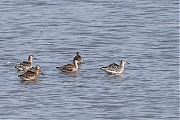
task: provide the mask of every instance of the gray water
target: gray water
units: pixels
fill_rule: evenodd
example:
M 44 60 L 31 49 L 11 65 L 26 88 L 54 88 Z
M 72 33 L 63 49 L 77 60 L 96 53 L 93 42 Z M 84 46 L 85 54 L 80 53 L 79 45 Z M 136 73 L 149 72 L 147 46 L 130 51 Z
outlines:
M 1 0 L 0 5 L 0 94 L 0 120 L 7 119 L 15 120 L 24 119 L 41 119 L 48 120 L 52 119 L 69 120 L 107 120 L 111 119 L 124 120 L 179 120 L 179 27 L 178 29 L 179 21 L 179 1 L 175 0 L 152 0 L 146 1 L 138 0 L 112 0 L 108 2 L 104 0 L 86 0 L 82 1 L 78 0 L 15 0 L 13 1 Z M 42 70 L 45 75 L 42 75 L 36 79 L 37 83 L 21 83 L 18 75 L 23 73 L 18 71 L 13 67 L 26 59 L 32 53 L 38 60 L 33 61 L 33 66 L 40 65 Z M 77 51 L 80 51 L 84 61 L 79 67 L 78 71 L 74 74 L 64 74 L 55 67 L 71 63 Z M 118 65 L 123 58 L 130 63 L 126 65 L 123 73 L 123 77 L 117 76 L 109 76 L 99 68 L 116 62 Z

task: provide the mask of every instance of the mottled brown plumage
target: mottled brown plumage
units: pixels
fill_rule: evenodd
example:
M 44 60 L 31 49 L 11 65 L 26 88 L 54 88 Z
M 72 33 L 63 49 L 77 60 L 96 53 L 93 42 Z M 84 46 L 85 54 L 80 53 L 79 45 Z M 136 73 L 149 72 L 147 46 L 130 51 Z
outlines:
M 18 76 L 19 77 L 23 80 L 33 80 L 41 74 L 40 66 L 38 65 L 37 65 L 35 70 L 33 71 L 28 71 L 23 74 Z
M 58 69 L 62 70 L 64 72 L 74 72 L 78 70 L 78 61 L 76 60 L 74 60 L 74 64 L 69 64 L 59 67 L 55 67 Z

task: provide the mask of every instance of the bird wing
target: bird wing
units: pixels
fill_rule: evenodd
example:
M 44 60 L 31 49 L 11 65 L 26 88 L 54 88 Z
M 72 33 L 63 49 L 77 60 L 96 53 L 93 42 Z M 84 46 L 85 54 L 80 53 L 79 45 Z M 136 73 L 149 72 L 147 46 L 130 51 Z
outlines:
M 30 62 L 24 61 L 21 63 L 19 64 L 25 66 L 32 64 Z
M 23 79 L 25 78 L 26 79 L 33 79 L 36 74 L 35 72 L 30 71 L 26 72 L 24 74 L 17 76 Z
M 36 68 L 32 67 L 27 70 L 28 71 L 36 72 Z
M 66 64 L 68 65 L 65 65 L 59 68 L 61 68 L 61 70 L 66 71 L 73 71 L 74 65 L 70 64 Z
M 108 70 L 116 70 L 117 69 L 119 65 L 115 63 L 112 64 L 111 64 L 108 66 Z
M 27 71 L 29 72 L 24 73 L 24 77 L 27 77 L 34 76 L 36 73 L 32 71 Z
M 66 65 L 65 65 L 63 69 L 65 70 L 72 71 L 74 66 L 72 64 L 68 64 Z

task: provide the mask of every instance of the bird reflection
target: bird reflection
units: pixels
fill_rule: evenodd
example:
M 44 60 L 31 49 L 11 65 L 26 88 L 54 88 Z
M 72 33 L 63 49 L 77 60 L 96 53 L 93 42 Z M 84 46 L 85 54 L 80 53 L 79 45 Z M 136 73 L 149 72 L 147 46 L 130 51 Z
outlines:
M 64 75 L 73 76 L 77 76 L 78 72 L 77 71 L 73 72 L 68 72 L 62 71 L 58 73 L 62 73 Z
M 42 81 L 40 80 L 22 80 L 19 82 L 28 84 L 35 83 L 40 83 Z
M 104 76 L 109 77 L 117 77 L 124 78 L 124 75 L 122 74 L 109 74 L 111 73 L 107 74 Z

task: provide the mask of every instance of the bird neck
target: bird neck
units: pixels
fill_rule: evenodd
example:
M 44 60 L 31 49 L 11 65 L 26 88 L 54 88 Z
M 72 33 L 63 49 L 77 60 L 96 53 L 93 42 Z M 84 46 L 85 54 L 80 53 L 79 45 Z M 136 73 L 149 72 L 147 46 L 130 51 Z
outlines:
M 77 71 L 78 68 L 78 62 L 76 61 L 74 61 L 74 64 Z
M 36 76 L 40 76 L 39 75 L 41 71 L 38 69 L 36 69 Z
M 121 61 L 120 66 L 124 68 L 124 63 L 122 62 Z
M 32 63 L 32 57 L 29 57 L 28 60 L 28 62 Z

